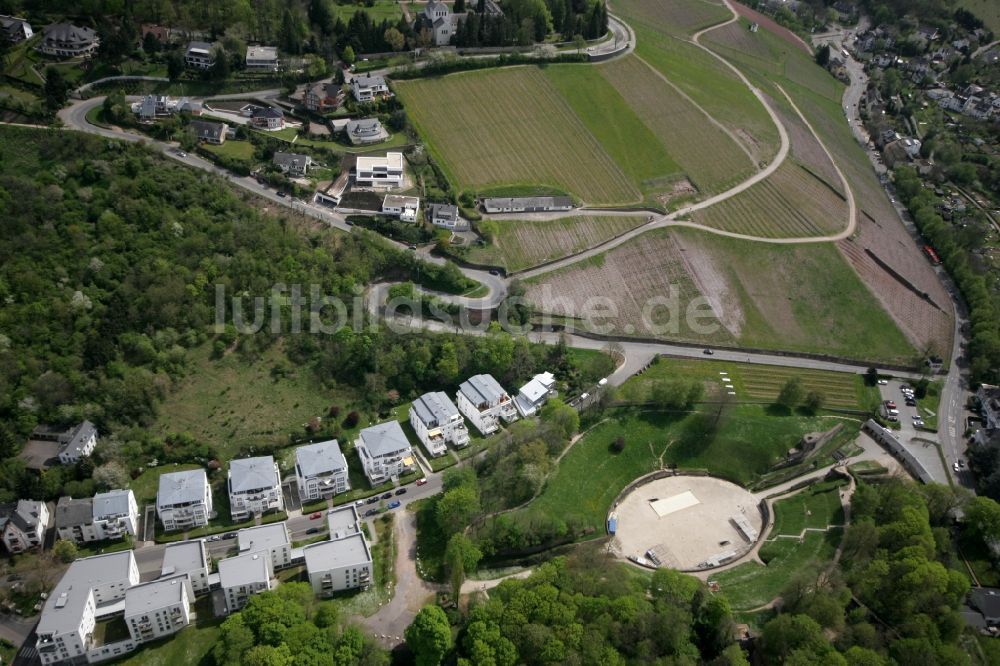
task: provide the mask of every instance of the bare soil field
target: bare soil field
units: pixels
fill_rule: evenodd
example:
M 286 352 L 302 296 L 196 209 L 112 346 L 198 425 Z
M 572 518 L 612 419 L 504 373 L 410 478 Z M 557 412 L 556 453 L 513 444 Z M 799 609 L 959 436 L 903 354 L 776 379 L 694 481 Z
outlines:
M 455 74 L 444 77 L 398 82 L 395 88 L 408 105 L 414 123 L 428 142 L 430 149 L 459 189 L 483 189 L 493 186 L 527 185 L 548 186 L 570 192 L 586 202 L 610 204 L 635 202 L 641 199 L 640 193 L 537 67 L 515 67 L 495 70 Z
M 602 72 L 627 100 L 636 112 L 662 141 L 673 158 L 684 170 L 689 179 L 702 194 L 719 192 L 744 179 L 753 172 L 754 166 L 749 157 L 729 135 L 711 123 L 699 109 L 678 95 L 676 90 L 658 76 L 654 70 L 636 58 L 624 58 L 602 67 Z
M 603 216 L 582 216 L 545 221 L 531 220 L 494 220 L 480 225 L 481 230 L 489 229 L 493 247 L 477 248 L 470 254 L 470 260 L 493 265 L 504 265 L 509 272 L 523 270 L 588 249 L 646 222 L 646 216 L 607 215 Z
M 697 211 L 691 216 L 694 222 L 728 231 L 767 238 L 822 236 L 837 232 L 847 227 L 847 203 L 820 180 L 795 163 L 786 161 L 770 177 L 739 194 L 708 208 Z
M 652 25 L 658 29 L 685 35 L 692 34 L 700 29 L 726 20 L 732 15 L 722 3 L 711 0 L 616 0 L 614 4 L 616 11 Z

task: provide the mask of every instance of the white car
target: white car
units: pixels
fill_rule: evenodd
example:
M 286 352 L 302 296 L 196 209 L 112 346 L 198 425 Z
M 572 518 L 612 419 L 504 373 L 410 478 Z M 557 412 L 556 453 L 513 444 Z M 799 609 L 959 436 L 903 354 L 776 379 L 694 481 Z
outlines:
M 888 385 L 888 380 L 884 379 L 879 379 L 877 383 L 879 384 L 877 385 Z

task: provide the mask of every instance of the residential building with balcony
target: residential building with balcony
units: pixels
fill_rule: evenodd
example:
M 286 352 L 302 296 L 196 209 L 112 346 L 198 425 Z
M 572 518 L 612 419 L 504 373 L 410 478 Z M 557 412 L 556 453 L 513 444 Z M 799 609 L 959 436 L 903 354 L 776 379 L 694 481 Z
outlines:
M 157 497 L 157 514 L 166 531 L 184 530 L 206 525 L 212 516 L 212 493 L 204 468 L 179 472 L 167 473 L 160 476 Z
M 192 618 L 191 603 L 193 595 L 187 574 L 178 574 L 173 576 L 137 585 L 128 589 L 125 594 L 124 620 L 131 636 L 138 643 L 154 640 L 174 634 L 190 624 Z
M 316 595 L 320 597 L 328 597 L 340 591 L 351 589 L 365 589 L 371 584 L 373 563 L 370 549 L 360 525 L 357 511 L 353 505 L 347 505 L 333 510 L 327 516 L 330 533 L 330 540 L 304 547 L 305 562 L 310 583 Z
M 97 430 L 93 423 L 85 420 L 69 431 L 59 436 L 60 448 L 58 455 L 61 464 L 72 464 L 84 457 L 89 457 L 95 448 L 97 441 Z
M 93 500 L 93 516 L 94 528 L 100 539 L 123 539 L 127 533 L 134 537 L 138 532 L 138 508 L 133 491 L 120 489 L 96 494 Z
M 485 436 L 499 430 L 501 418 L 505 423 L 517 419 L 517 412 L 513 400 L 490 374 L 480 374 L 472 377 L 461 384 L 457 396 L 457 405 L 460 412 Z
M 198 595 L 209 591 L 209 574 L 210 565 L 203 538 L 193 540 L 169 543 L 165 546 L 160 574 L 161 578 L 169 578 L 179 574 L 186 574 L 190 582 L 193 594 Z
M 527 383 L 520 388 L 515 400 L 516 407 L 521 416 L 526 418 L 534 415 L 545 403 L 551 397 L 555 395 L 555 379 L 552 373 L 545 372 L 536 375 Z
M 296 458 L 295 469 L 299 498 L 304 503 L 330 497 L 350 490 L 349 474 L 347 462 L 340 449 L 338 441 L 334 439 L 298 447 L 295 454 Z
M 464 420 L 456 407 L 444 392 L 428 392 L 414 400 L 409 411 L 409 421 L 419 439 L 431 456 L 441 456 L 447 454 L 447 444 L 451 443 L 454 447 L 461 448 L 469 444 L 469 433 Z
M 403 153 L 398 152 L 390 152 L 383 156 L 360 156 L 356 158 L 355 172 L 355 181 L 357 185 L 383 189 L 394 189 L 402 186 L 404 179 Z
M 229 465 L 228 488 L 232 521 L 241 522 L 254 516 L 273 511 L 284 511 L 284 506 L 279 469 L 272 456 L 265 456 L 232 460 Z
M 361 430 L 355 444 L 365 472 L 372 486 L 376 486 L 386 481 L 416 469 L 416 463 L 410 442 L 397 421 L 389 421 Z
M 192 41 L 188 45 L 185 55 L 185 63 L 188 67 L 205 70 L 210 69 L 215 63 L 215 52 L 212 44 L 198 41 Z
M 279 68 L 278 48 L 273 46 L 248 46 L 245 56 L 245 61 L 246 69 L 252 71 L 266 71 L 277 72 Z
M 74 25 L 70 23 L 59 23 L 47 26 L 44 30 L 42 39 L 37 48 L 41 53 L 51 56 L 62 58 L 86 58 L 91 56 L 97 51 L 100 41 L 95 30 L 88 28 Z
M 245 553 L 264 552 L 270 554 L 272 569 L 275 571 L 292 565 L 291 543 L 285 522 L 278 522 L 239 530 L 237 534 L 239 553 Z
M 46 530 L 48 526 L 49 516 L 47 505 L 43 502 L 31 500 L 19 500 L 16 505 L 6 507 L 0 514 L 0 528 L 2 528 L 2 539 L 7 550 L 12 554 L 18 554 L 34 548 L 40 548 L 44 543 Z
M 242 609 L 252 595 L 273 589 L 274 585 L 272 581 L 273 571 L 269 554 L 265 552 L 255 552 L 220 560 L 218 568 L 221 587 L 225 601 L 227 613 L 231 614 Z
M 80 544 L 96 541 L 100 538 L 94 526 L 94 515 L 93 498 L 86 498 L 74 499 L 65 495 L 57 501 L 55 512 L 55 526 L 58 538 Z
M 368 103 L 389 95 L 389 89 L 383 76 L 376 74 L 366 74 L 353 75 L 350 82 L 350 88 L 353 95 L 359 103 Z

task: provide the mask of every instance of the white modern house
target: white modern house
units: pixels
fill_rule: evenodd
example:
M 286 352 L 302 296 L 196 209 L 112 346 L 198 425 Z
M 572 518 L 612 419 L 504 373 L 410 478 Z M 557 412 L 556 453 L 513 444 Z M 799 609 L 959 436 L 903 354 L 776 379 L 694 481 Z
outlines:
M 270 555 L 272 572 L 292 565 L 291 543 L 285 522 L 278 522 L 239 530 L 237 534 L 239 553 L 244 554 L 262 552 Z
M 166 531 L 189 529 L 207 524 L 212 515 L 212 493 L 204 468 L 186 471 L 167 473 L 160 476 L 157 497 L 157 514 Z
M 383 156 L 359 156 L 356 161 L 355 172 L 355 181 L 357 185 L 386 189 L 394 189 L 402 186 L 404 178 L 403 153 L 398 152 L 390 152 Z
M 190 624 L 193 595 L 187 574 L 177 574 L 173 576 L 137 585 L 130 588 L 125 592 L 124 620 L 131 636 L 138 643 L 154 640 L 174 634 Z
M 304 503 L 330 497 L 350 490 L 349 474 L 347 462 L 340 449 L 338 441 L 334 439 L 302 446 L 296 449 L 296 464 L 295 468 L 299 498 Z
M 411 471 L 417 467 L 411 446 L 398 421 L 389 421 L 361 430 L 355 445 L 366 475 L 372 486 L 376 486 L 390 479 Z
M 263 514 L 269 511 L 284 511 L 284 504 L 279 469 L 272 456 L 230 460 L 228 481 L 231 515 L 233 521 L 240 522 L 248 519 L 257 514 Z
M 507 393 L 490 374 L 481 374 L 471 377 L 460 385 L 457 395 L 457 405 L 460 412 L 485 436 L 499 429 L 501 419 L 507 423 L 517 418 L 514 402 Z
M 420 200 L 418 197 L 389 194 L 384 197 L 381 213 L 385 215 L 397 217 L 404 222 L 416 222 L 419 210 Z
M 339 591 L 358 588 L 366 588 L 371 584 L 373 562 L 369 546 L 360 525 L 357 511 L 353 505 L 347 505 L 333 510 L 327 516 L 330 535 L 330 540 L 304 547 L 305 562 L 310 583 L 315 594 L 320 597 L 328 597 Z
M 189 579 L 193 593 L 197 595 L 209 591 L 209 574 L 210 564 L 203 539 L 197 539 L 170 543 L 165 546 L 160 576 L 162 578 L 168 578 L 184 573 Z
M 131 640 L 103 649 L 95 644 L 94 632 L 97 620 L 123 611 L 125 595 L 128 589 L 139 584 L 140 578 L 133 552 L 129 550 L 75 560 L 50 593 L 45 603 L 36 629 L 37 639 L 35 646 L 42 664 L 91 661 L 126 653 L 135 648 L 135 641 Z
M 218 566 L 220 582 L 226 605 L 227 613 L 231 614 L 238 611 L 244 607 L 251 595 L 273 589 L 271 559 L 267 552 L 255 552 L 220 560 Z
M 123 539 L 127 533 L 134 537 L 138 532 L 138 525 L 139 513 L 133 490 L 119 489 L 96 494 L 93 499 L 93 518 L 94 530 L 100 539 Z
M 212 44 L 198 41 L 191 41 L 185 53 L 185 64 L 189 67 L 196 69 L 210 69 L 215 63 L 215 55 Z
M 49 519 L 49 512 L 46 503 L 32 500 L 19 500 L 15 506 L 7 506 L 0 517 L 0 528 L 2 528 L 2 540 L 7 550 L 12 554 L 20 553 L 34 548 L 39 548 L 44 544 L 45 534 Z
M 245 65 L 247 70 L 254 71 L 268 71 L 275 72 L 279 70 L 278 48 L 271 46 L 248 46 L 245 57 Z
M 58 455 L 61 464 L 72 464 L 84 457 L 89 457 L 93 452 L 97 442 L 97 430 L 92 422 L 85 420 L 59 437 L 60 447 Z
M 371 102 L 388 94 L 389 90 L 384 78 L 382 75 L 365 73 L 353 76 L 350 82 L 350 86 L 352 94 L 358 102 L 362 103 Z
M 427 208 L 431 222 L 434 226 L 455 231 L 469 230 L 469 223 L 460 216 L 459 207 L 449 204 L 429 204 Z
M 482 203 L 484 211 L 488 213 L 510 213 L 533 212 L 568 211 L 572 209 L 574 204 L 572 198 L 564 196 L 547 196 L 545 197 L 519 197 L 485 198 Z
M 447 453 L 447 442 L 458 448 L 467 446 L 469 442 L 469 434 L 465 423 L 457 408 L 444 392 L 428 392 L 413 401 L 409 411 L 409 420 L 418 437 L 431 456 L 441 456 Z
M 551 397 L 555 395 L 555 379 L 552 373 L 545 372 L 536 375 L 527 383 L 520 388 L 515 400 L 516 409 L 522 417 L 529 417 L 534 415 L 545 403 Z

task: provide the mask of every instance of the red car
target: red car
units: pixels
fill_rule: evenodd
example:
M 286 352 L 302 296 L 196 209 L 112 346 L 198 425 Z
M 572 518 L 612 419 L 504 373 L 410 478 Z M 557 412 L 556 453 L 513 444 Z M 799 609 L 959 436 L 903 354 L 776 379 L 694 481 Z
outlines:
M 315 512 L 309 516 L 310 520 L 317 519 L 321 517 L 323 513 L 319 512 Z
M 416 481 L 416 485 L 419 486 L 425 485 L 427 483 L 427 479 L 425 478 L 421 478 Z

